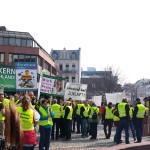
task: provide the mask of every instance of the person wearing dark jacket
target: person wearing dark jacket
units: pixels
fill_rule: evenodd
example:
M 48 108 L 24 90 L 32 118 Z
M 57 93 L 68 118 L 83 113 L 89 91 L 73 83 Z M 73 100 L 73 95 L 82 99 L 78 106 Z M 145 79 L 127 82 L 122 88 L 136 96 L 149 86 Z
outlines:
M 121 103 L 118 104 L 117 110 L 119 114 L 120 122 L 116 135 L 116 140 L 117 144 L 119 144 L 121 139 L 121 135 L 123 128 L 125 131 L 125 142 L 126 144 L 130 144 L 129 139 L 129 123 L 130 119 L 129 112 L 129 105 L 127 104 L 127 100 L 128 99 L 124 98 Z
M 71 132 L 72 120 L 72 116 L 73 110 L 71 105 L 70 107 L 70 102 L 68 101 L 66 101 L 65 104 L 66 105 L 64 119 L 65 119 L 66 129 L 65 127 L 66 131 L 66 135 L 65 140 L 67 141 L 71 140 Z
M 133 112 L 133 116 L 134 124 L 136 132 L 137 141 L 134 143 L 140 143 L 142 141 L 143 131 L 143 120 L 146 114 L 146 107 L 142 104 L 141 103 L 139 98 L 136 99 L 137 102 Z

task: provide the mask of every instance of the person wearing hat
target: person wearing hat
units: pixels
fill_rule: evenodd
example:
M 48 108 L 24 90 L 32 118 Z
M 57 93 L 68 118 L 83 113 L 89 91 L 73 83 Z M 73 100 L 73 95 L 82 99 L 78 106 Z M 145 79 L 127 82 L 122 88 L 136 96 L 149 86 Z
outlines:
M 146 107 L 142 104 L 141 103 L 139 98 L 137 98 L 136 101 L 137 102 L 133 112 L 133 117 L 135 126 L 137 141 L 134 143 L 140 143 L 142 141 L 143 129 L 143 120 L 146 114 Z

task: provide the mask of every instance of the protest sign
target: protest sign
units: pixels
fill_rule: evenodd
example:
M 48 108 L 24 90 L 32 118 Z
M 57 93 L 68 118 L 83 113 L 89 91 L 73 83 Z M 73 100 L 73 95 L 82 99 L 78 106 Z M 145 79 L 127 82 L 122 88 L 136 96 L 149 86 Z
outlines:
M 0 86 L 3 87 L 4 87 L 4 91 L 11 92 L 17 91 L 16 90 L 16 71 L 14 66 L 2 65 L 0 65 Z
M 43 73 L 41 80 L 41 82 L 40 93 L 45 94 L 47 94 L 53 96 L 63 96 L 64 94 L 64 84 L 65 78 L 55 76 L 51 76 L 44 74 Z
M 87 88 L 87 84 L 83 84 L 71 83 L 67 82 L 65 89 L 65 96 L 64 97 L 67 101 L 67 99 L 72 98 L 72 100 L 86 100 L 86 94 Z
M 17 62 L 16 65 L 16 90 L 20 91 L 24 90 L 23 91 L 37 90 L 37 64 L 33 62 Z
M 93 96 L 92 101 L 93 99 L 93 101 L 96 105 L 97 106 L 101 106 L 102 99 L 102 95 L 98 96 Z

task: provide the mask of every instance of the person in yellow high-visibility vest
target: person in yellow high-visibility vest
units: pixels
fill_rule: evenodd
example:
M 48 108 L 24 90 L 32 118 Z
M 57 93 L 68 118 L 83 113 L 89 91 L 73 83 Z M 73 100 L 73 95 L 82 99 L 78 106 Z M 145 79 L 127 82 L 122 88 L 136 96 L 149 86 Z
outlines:
M 136 132 L 137 141 L 134 143 L 140 143 L 142 141 L 143 131 L 143 120 L 146 114 L 146 107 L 142 104 L 141 103 L 139 98 L 137 98 L 136 101 L 137 102 L 135 108 L 134 106 L 133 116 L 134 124 Z
M 66 128 L 66 133 L 65 140 L 67 141 L 71 140 L 71 132 L 72 118 L 73 109 L 71 105 L 70 107 L 70 101 L 66 101 L 65 104 L 66 105 L 64 117 L 65 121 L 66 125 L 65 123 L 66 127 L 65 130 Z
M 5 106 L 8 107 L 9 107 L 9 102 L 11 102 L 7 99 L 5 99 L 4 93 L 0 93 L 0 101 L 1 105 L 0 116 L 0 132 L 1 136 L 4 136 L 5 126 Z
M 110 139 L 112 127 L 113 125 L 113 118 L 114 116 L 112 112 L 113 109 L 112 104 L 110 101 L 106 107 L 105 106 L 104 117 L 104 131 L 106 139 Z M 107 125 L 108 127 L 108 133 L 107 130 Z
M 24 142 L 23 149 L 26 150 L 27 148 L 31 148 L 29 149 L 34 150 L 34 148 L 36 144 L 36 135 L 34 127 L 34 112 L 32 108 L 31 109 L 31 104 L 30 97 L 28 95 L 24 95 L 22 99 L 21 106 L 16 107 L 16 109 L 20 116 L 21 123 L 21 127 L 23 131 L 24 135 Z
M 54 130 L 56 126 L 56 139 L 57 141 L 59 137 L 60 120 L 61 114 L 61 109 L 59 104 L 57 104 L 57 99 L 53 99 L 53 102 L 52 109 L 55 115 L 53 119 L 53 123 L 52 130 L 51 139 L 54 139 L 54 132 L 55 130 Z
M 88 137 L 88 119 L 89 117 L 88 113 L 90 108 L 88 106 L 88 100 L 83 101 L 84 105 L 82 106 L 80 110 L 81 119 L 82 127 L 81 125 L 82 129 L 82 131 L 81 129 L 82 133 L 81 137 L 83 138 Z
M 51 109 L 51 108 L 47 106 L 48 104 L 48 103 L 47 99 L 42 99 L 41 104 L 41 106 L 39 108 L 40 117 L 39 124 L 40 137 L 39 146 L 39 150 L 43 150 L 43 147 L 45 147 L 45 150 L 49 150 L 50 144 L 50 139 L 52 127 L 53 123 L 52 118 L 54 118 L 54 113 Z
M 76 105 L 75 109 L 77 120 L 77 132 L 75 133 L 79 134 L 81 131 L 81 121 L 80 110 L 82 106 L 83 106 L 85 105 L 81 102 L 83 101 L 78 101 L 77 105 Z
M 2 102 L 0 102 L 0 134 L 3 138 L 4 136 L 4 126 L 5 128 L 4 124 L 5 116 L 5 111 L 4 106 Z

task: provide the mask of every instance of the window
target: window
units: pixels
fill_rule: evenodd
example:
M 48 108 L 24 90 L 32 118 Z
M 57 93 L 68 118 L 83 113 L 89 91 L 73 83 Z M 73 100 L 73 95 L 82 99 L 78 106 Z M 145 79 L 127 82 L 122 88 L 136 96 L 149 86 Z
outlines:
M 16 46 L 21 46 L 21 39 L 16 39 Z
M 52 74 L 56 75 L 57 72 L 55 68 L 52 66 Z
M 69 83 L 69 77 L 65 77 L 67 83 L 68 81 Z
M 21 45 L 23 46 L 27 46 L 27 42 L 26 39 L 22 39 L 22 41 Z
M 50 64 L 48 64 L 45 60 L 45 69 L 49 71 L 50 73 L 51 69 L 50 71 L 51 67 L 50 69 Z
M 9 45 L 16 45 L 15 40 L 15 38 L 9 38 Z
M 32 47 L 33 45 L 32 40 L 27 40 L 27 47 Z
M 13 64 L 16 62 L 18 62 L 18 55 L 13 55 Z
M 3 37 L 0 37 L 0 45 L 3 45 Z
M 31 62 L 37 62 L 37 56 L 31 56 Z
M 69 65 L 66 65 L 66 70 L 69 70 Z
M 24 62 L 25 56 L 26 55 L 19 55 L 19 62 Z
M 75 70 L 75 64 L 72 64 L 72 70 Z
M 38 57 L 38 65 L 41 66 L 42 66 L 42 58 L 40 57 Z
M 63 69 L 63 65 L 61 63 L 59 66 L 60 71 L 64 70 Z
M 9 64 L 12 64 L 13 60 L 13 55 L 11 54 L 9 54 Z
M 24 61 L 26 62 L 30 62 L 31 61 L 30 56 L 31 55 L 25 55 Z
M 92 84 L 92 88 L 95 88 L 95 84 Z
M 75 77 L 72 77 L 72 81 L 74 84 L 75 80 Z
M 0 64 L 3 64 L 4 62 L 4 53 L 0 53 Z
M 8 45 L 9 39 L 8 38 L 4 38 L 4 45 Z

